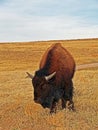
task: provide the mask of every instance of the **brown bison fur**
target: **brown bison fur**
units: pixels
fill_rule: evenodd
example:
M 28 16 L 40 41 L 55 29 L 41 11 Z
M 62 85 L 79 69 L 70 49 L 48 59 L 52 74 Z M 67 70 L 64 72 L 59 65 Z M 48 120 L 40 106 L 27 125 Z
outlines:
M 50 111 L 51 113 L 56 111 L 56 104 L 59 100 L 60 98 L 62 101 L 62 108 L 65 108 L 66 106 L 66 102 L 69 101 L 68 105 L 69 109 L 75 110 L 74 109 L 74 104 L 72 100 L 73 94 L 73 84 L 72 79 L 74 75 L 75 69 L 75 62 L 73 58 L 69 52 L 64 48 L 62 47 L 60 43 L 58 43 L 53 45 L 45 52 L 45 53 L 42 58 L 42 59 L 40 63 L 39 70 L 35 72 L 35 76 L 32 78 L 32 82 L 34 87 L 34 98 L 35 102 L 41 104 L 44 108 L 46 107 L 50 108 Z M 49 77 L 50 75 L 50 78 L 46 78 Z

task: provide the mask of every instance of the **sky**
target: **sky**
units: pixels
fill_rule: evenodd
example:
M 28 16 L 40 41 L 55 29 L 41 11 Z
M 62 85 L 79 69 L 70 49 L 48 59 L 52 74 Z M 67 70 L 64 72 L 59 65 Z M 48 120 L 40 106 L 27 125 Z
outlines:
M 0 42 L 15 42 L 21 41 L 19 42 L 28 41 L 32 41 L 51 40 L 61 40 L 72 39 L 93 38 L 98 38 L 98 0 L 0 0 Z

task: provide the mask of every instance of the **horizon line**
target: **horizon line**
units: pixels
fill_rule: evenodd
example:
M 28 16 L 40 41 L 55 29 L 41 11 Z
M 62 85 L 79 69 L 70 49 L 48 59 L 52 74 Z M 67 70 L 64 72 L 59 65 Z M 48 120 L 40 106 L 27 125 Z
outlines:
M 80 38 L 66 39 L 61 39 L 57 40 L 59 39 L 56 39 L 52 40 L 54 39 L 48 40 L 36 40 L 28 41 L 30 40 L 26 41 L 9 41 L 7 42 L 8 41 L 4 42 L 0 42 L 0 44 L 3 44 L 10 43 L 8 44 L 13 43 L 25 43 L 38 42 L 45 42 L 58 41 L 75 41 L 82 40 L 80 41 L 85 40 L 98 40 L 98 37 L 94 38 Z

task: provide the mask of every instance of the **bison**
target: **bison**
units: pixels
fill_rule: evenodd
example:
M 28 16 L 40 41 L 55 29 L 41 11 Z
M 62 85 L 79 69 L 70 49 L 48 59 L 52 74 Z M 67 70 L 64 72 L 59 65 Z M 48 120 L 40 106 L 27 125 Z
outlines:
M 61 99 L 62 103 L 62 109 L 66 108 L 66 103 L 68 100 L 68 107 L 70 110 L 74 110 L 74 103 L 72 99 L 73 97 L 73 84 L 72 79 L 74 75 L 75 69 L 75 62 L 71 54 L 63 47 L 62 47 L 60 43 L 56 43 L 49 48 L 48 49 L 43 56 L 39 66 L 39 70 L 36 71 L 34 76 L 27 72 L 28 76 L 32 79 L 32 83 L 34 88 L 34 101 L 37 103 L 41 104 L 43 107 L 44 108 L 48 108 L 50 109 L 50 113 L 56 112 L 56 106 L 57 102 Z

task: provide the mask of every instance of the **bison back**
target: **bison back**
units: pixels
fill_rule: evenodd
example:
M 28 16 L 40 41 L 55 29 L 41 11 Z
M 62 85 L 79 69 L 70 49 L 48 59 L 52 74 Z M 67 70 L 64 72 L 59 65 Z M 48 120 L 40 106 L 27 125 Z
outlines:
M 63 47 L 62 47 L 60 43 L 56 43 L 58 44 L 53 45 L 47 50 L 43 56 L 41 61 L 40 64 L 40 69 L 43 69 L 46 73 L 46 75 L 48 75 L 56 71 L 56 82 L 60 83 L 61 81 L 62 83 L 62 79 L 64 81 L 68 81 L 68 80 L 72 79 L 73 75 L 74 75 L 75 67 L 75 62 L 71 54 Z

